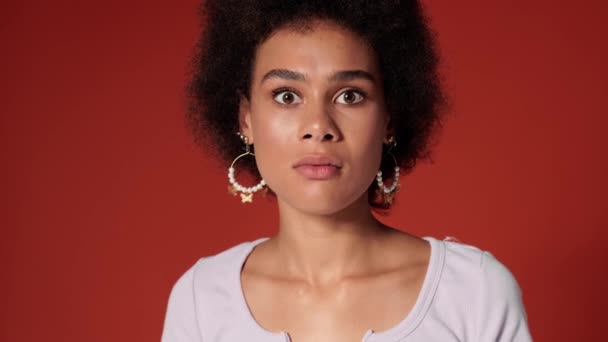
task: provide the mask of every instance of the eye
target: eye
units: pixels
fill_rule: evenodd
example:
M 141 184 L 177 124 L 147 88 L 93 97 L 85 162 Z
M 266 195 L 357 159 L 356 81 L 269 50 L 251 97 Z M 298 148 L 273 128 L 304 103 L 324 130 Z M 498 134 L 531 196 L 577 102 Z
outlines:
M 341 93 L 336 100 L 338 103 L 345 104 L 355 104 L 361 102 L 364 98 L 364 94 L 361 92 L 356 90 L 350 89 Z
M 273 95 L 274 100 L 281 104 L 289 105 L 294 104 L 301 103 L 302 101 L 300 97 L 292 90 L 288 89 L 279 89 L 274 91 L 273 90 L 272 96 Z

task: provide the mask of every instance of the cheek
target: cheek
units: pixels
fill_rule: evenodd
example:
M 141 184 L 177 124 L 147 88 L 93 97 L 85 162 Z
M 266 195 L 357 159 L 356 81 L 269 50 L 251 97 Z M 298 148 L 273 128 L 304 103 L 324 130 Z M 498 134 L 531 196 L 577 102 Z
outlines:
M 359 178 L 365 182 L 373 180 L 380 167 L 380 163 L 382 158 L 382 145 L 386 134 L 385 127 L 382 120 L 363 120 L 356 125 L 351 125 L 350 129 L 346 138 L 348 143 L 354 170 L 352 171 L 358 175 L 354 178 Z
M 254 114 L 252 117 L 252 126 L 255 146 L 263 149 L 276 147 L 280 147 L 289 141 L 293 141 L 292 137 L 296 135 L 297 127 L 294 121 L 289 119 L 288 113 L 283 113 L 279 111 L 272 111 L 272 107 L 267 110 L 258 112 L 261 114 Z
M 289 164 L 290 158 L 293 158 L 293 152 L 290 148 L 295 132 L 296 127 L 291 120 L 286 120 L 286 113 L 279 113 L 270 111 L 266 111 L 252 117 L 252 124 L 254 140 L 254 152 L 256 156 L 256 161 L 259 171 L 264 179 L 271 182 L 269 185 L 272 189 L 272 182 L 283 173 L 282 168 Z
M 344 125 L 345 129 L 345 139 L 351 147 L 351 151 L 357 151 L 359 155 L 357 156 L 359 160 L 369 160 L 381 150 L 382 143 L 385 137 L 386 132 L 386 128 L 380 115 L 369 115 L 369 117 L 364 120 L 352 120 Z
M 357 185 L 366 188 L 373 180 L 380 167 L 382 156 L 382 139 L 377 135 L 369 135 L 369 139 L 353 142 L 358 146 L 354 146 L 350 149 L 352 153 L 351 162 L 353 180 L 361 185 Z

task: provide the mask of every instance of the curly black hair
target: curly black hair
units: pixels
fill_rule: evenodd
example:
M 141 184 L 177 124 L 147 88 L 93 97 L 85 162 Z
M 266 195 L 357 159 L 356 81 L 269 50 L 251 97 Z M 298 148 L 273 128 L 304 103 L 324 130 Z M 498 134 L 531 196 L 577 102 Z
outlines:
M 390 151 L 401 166 L 401 174 L 410 173 L 418 160 L 430 158 L 430 144 L 434 133 L 440 126 L 445 100 L 438 71 L 439 59 L 432 32 L 419 2 L 415 0 L 345 0 L 337 1 L 313 0 L 205 0 L 201 7 L 203 27 L 192 63 L 192 77 L 188 87 L 189 103 L 188 123 L 198 143 L 210 152 L 228 162 L 243 151 L 243 144 L 236 134 L 239 130 L 238 113 L 240 94 L 249 97 L 251 77 L 256 49 L 275 31 L 286 27 L 305 30 L 316 20 L 331 21 L 359 35 L 367 41 L 377 54 L 385 94 L 386 104 L 398 145 Z M 369 190 L 369 204 L 375 208 L 389 208 L 375 195 L 376 185 L 373 181 Z M 258 172 L 253 158 L 245 158 L 238 168 L 244 168 L 251 174 L 257 176 Z M 383 175 L 390 175 L 394 166 L 392 158 L 383 158 L 381 168 Z

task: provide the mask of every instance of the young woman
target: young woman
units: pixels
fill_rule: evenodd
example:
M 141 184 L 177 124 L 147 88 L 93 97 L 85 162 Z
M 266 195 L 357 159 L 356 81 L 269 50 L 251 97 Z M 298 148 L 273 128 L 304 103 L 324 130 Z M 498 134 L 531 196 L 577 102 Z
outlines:
M 232 193 L 245 204 L 267 190 L 275 196 L 281 221 L 276 236 L 243 243 L 213 256 L 202 258 L 179 279 L 170 294 L 162 342 L 286 341 L 300 342 L 317 341 L 531 341 L 518 285 L 509 271 L 490 254 L 472 246 L 429 238 L 419 238 L 378 222 L 371 210 L 389 210 L 398 187 L 399 175 L 409 172 L 427 153 L 428 140 L 439 122 L 443 97 L 438 80 L 436 51 L 418 1 L 336 1 L 220 0 L 205 2 L 203 14 L 207 21 L 200 43 L 192 89 L 193 102 L 191 121 L 202 142 L 213 143 L 229 166 L 228 179 Z M 260 182 L 252 187 L 241 186 L 237 172 L 246 170 Z

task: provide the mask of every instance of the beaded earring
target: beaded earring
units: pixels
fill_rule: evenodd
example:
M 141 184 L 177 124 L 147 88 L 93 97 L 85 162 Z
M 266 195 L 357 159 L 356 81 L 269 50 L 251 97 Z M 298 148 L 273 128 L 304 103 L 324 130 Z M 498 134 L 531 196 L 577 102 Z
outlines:
M 251 203 L 253 199 L 253 193 L 263 189 L 265 192 L 268 188 L 265 188 L 266 182 L 262 179 L 257 185 L 250 187 L 245 187 L 238 183 L 235 179 L 235 173 L 234 164 L 241 158 L 249 155 L 254 156 L 254 155 L 251 151 L 251 146 L 253 145 L 248 144 L 248 140 L 246 136 L 237 131 L 237 135 L 238 135 L 245 145 L 245 153 L 238 156 L 233 160 L 228 170 L 228 178 L 229 184 L 228 189 L 229 193 L 235 196 L 239 193 L 242 203 Z
M 397 146 L 397 143 L 393 135 L 388 140 L 389 147 L 386 153 L 391 156 L 393 160 L 395 165 L 394 169 L 394 173 L 392 182 L 390 186 L 385 186 L 382 176 L 382 172 L 383 171 L 379 170 L 376 176 L 377 187 L 376 192 L 377 195 L 382 198 L 383 203 L 385 206 L 389 206 L 392 204 L 395 195 L 399 189 L 399 175 L 400 169 L 397 162 L 395 156 L 391 153 L 391 149 Z

